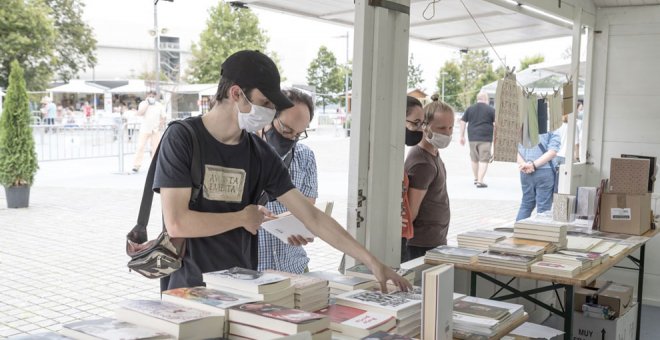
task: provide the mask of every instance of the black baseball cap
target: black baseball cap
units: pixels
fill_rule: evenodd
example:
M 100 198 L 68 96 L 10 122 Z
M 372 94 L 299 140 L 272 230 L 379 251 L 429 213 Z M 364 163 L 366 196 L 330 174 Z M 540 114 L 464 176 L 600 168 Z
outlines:
M 286 109 L 294 106 L 292 102 L 282 93 L 280 86 L 280 75 L 276 65 L 267 55 L 255 50 L 243 50 L 235 53 L 228 57 L 223 63 L 221 67 L 221 76 L 231 80 L 241 87 L 257 88 L 275 105 L 278 110 Z

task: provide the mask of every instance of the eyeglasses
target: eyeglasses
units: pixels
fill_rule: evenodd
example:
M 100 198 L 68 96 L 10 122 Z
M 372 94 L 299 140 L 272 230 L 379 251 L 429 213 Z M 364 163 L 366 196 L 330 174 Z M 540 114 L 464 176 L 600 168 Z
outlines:
M 288 126 L 283 123 L 280 119 L 281 118 L 276 118 L 277 121 L 280 126 L 281 131 L 282 130 L 281 134 L 285 137 L 296 141 L 301 140 L 308 138 L 307 131 L 306 129 L 301 132 L 295 134 L 295 130 Z
M 408 120 L 405 121 L 411 124 L 417 129 L 418 129 L 424 125 L 424 122 L 419 120 L 412 121 Z

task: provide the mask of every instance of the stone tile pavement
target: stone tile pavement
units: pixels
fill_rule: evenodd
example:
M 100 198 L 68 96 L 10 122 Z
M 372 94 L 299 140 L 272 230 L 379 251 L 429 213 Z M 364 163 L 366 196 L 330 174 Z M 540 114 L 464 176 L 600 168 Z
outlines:
M 43 162 L 31 195 L 30 209 L 6 209 L 5 195 L 0 189 L 0 338 L 18 334 L 60 330 L 61 324 L 81 319 L 112 316 L 117 303 L 125 299 L 137 298 L 158 299 L 158 283 L 127 271 L 124 244 L 125 234 L 135 223 L 145 171 L 130 176 L 117 174 L 117 160 L 110 158 L 59 162 Z M 506 176 L 508 170 L 494 170 L 490 192 L 473 188 L 469 174 L 464 171 L 469 166 L 466 151 L 459 148 L 448 150 L 445 161 L 448 169 L 452 214 L 450 238 L 465 230 L 501 225 L 513 220 L 518 206 L 515 176 Z M 334 217 L 345 225 L 348 139 L 320 134 L 306 141 L 317 154 L 321 200 L 335 200 Z M 318 240 L 306 247 L 311 259 L 310 270 L 336 270 L 342 255 L 322 241 Z M 156 198 L 152 212 L 151 234 L 156 235 L 160 228 L 160 203 Z M 128 156 L 125 164 L 131 164 Z

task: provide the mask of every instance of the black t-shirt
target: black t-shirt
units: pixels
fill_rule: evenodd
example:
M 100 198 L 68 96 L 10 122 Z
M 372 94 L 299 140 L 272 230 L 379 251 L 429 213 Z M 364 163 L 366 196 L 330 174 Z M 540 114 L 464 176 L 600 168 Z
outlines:
M 194 206 L 190 206 L 190 210 L 218 213 L 239 211 L 250 204 L 255 204 L 264 189 L 271 197 L 279 197 L 294 188 L 288 173 L 281 160 L 267 143 L 255 135 L 243 131 L 238 145 L 227 145 L 218 141 L 208 132 L 200 118 L 195 118 L 190 120 L 199 140 L 202 176 L 202 188 Z M 208 237 L 191 238 L 187 239 L 187 247 L 183 262 L 183 267 L 170 276 L 169 289 L 203 285 L 202 273 L 226 269 L 236 266 L 256 270 L 258 257 L 258 238 L 242 228 L 237 228 L 224 233 Z M 192 139 L 185 127 L 175 124 L 170 127 L 162 138 L 153 187 L 154 191 L 159 192 L 159 188 L 183 188 L 192 187 L 190 167 L 192 159 Z
M 495 118 L 495 109 L 487 104 L 483 103 L 476 103 L 468 108 L 463 115 L 461 119 L 467 123 L 468 138 L 470 142 L 492 142 L 493 138 L 493 125 Z

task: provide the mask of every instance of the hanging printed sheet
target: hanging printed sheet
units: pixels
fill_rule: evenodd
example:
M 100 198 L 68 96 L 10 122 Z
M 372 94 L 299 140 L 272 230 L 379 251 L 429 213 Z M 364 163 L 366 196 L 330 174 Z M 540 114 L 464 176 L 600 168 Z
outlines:
M 554 131 L 560 128 L 563 122 L 562 119 L 562 98 L 558 91 L 555 91 L 553 95 L 548 98 L 548 107 L 550 118 L 550 130 Z
M 562 90 L 563 99 L 562 104 L 563 110 L 563 114 L 567 115 L 573 112 L 573 85 L 572 81 L 570 81 L 563 85 Z
M 496 112 L 494 144 L 494 150 L 493 155 L 495 161 L 512 162 L 517 162 L 517 147 L 520 140 L 520 135 L 521 121 L 519 111 L 519 96 L 520 90 L 517 84 L 515 74 L 507 74 L 502 80 L 498 81 L 496 96 Z

